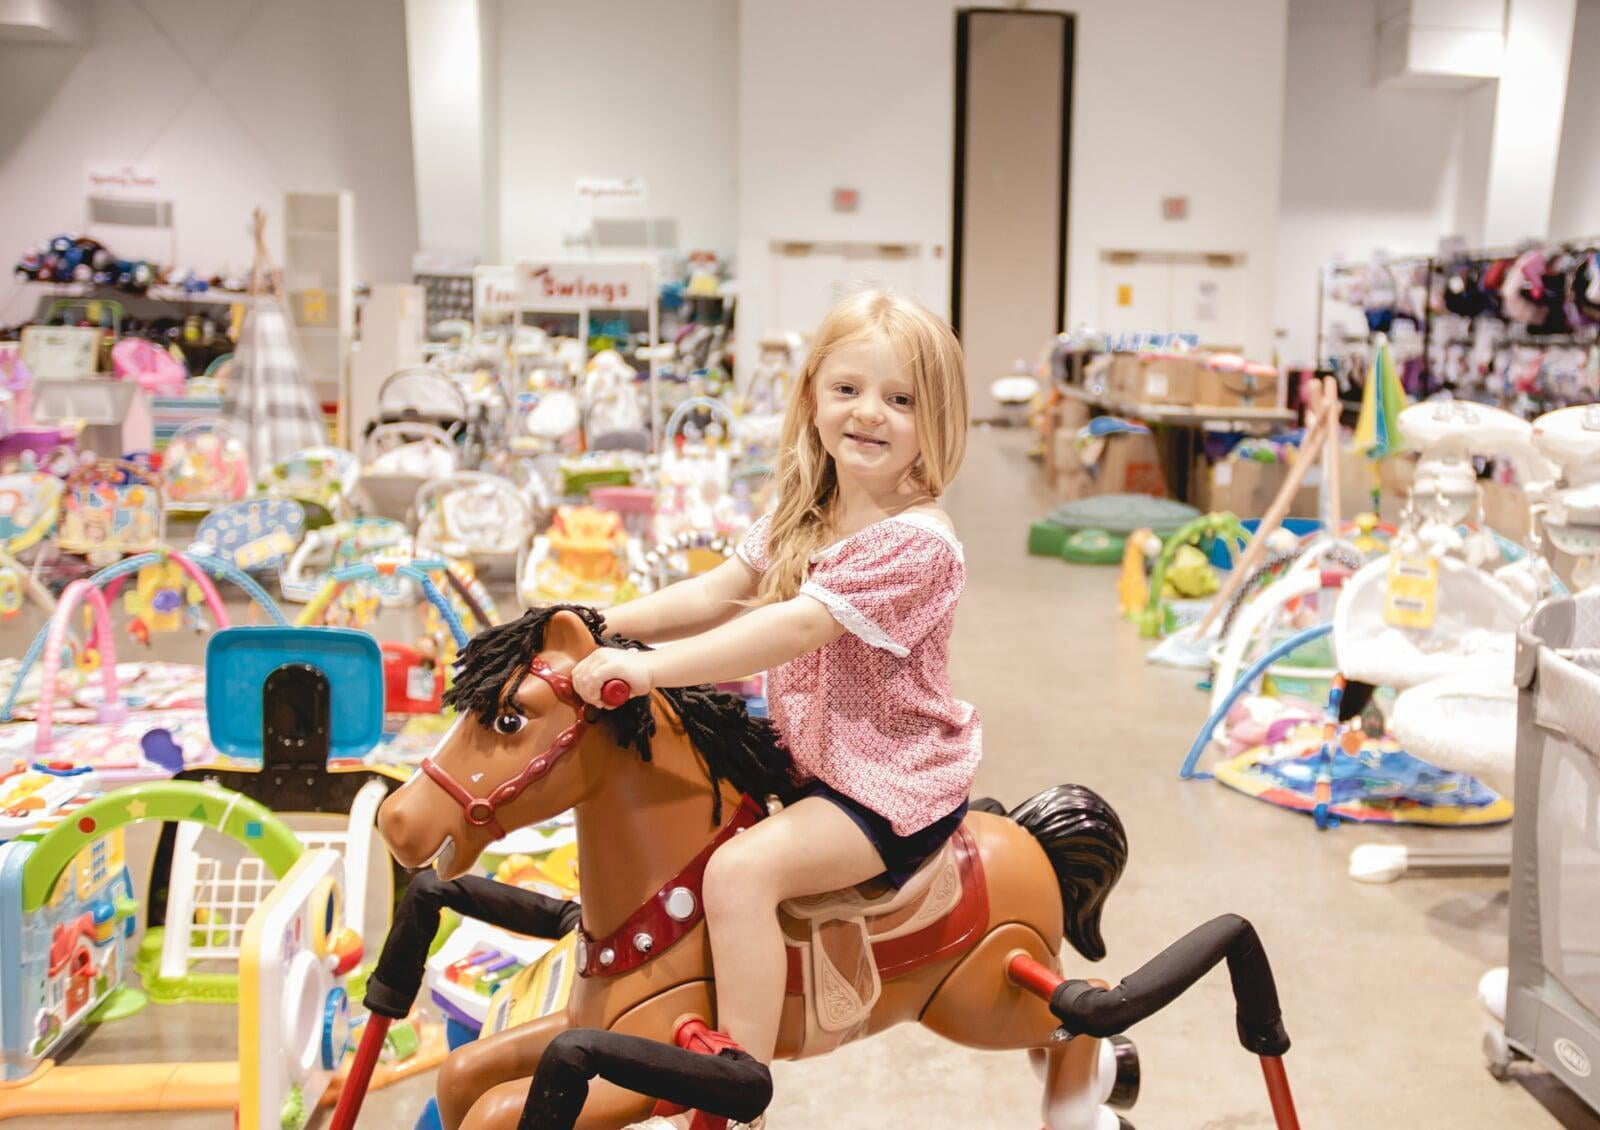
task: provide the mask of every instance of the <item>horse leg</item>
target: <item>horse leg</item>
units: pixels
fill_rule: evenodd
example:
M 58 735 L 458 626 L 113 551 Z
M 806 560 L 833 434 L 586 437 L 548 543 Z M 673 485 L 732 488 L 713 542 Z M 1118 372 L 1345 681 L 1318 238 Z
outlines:
M 1043 1000 L 1015 986 L 1005 972 L 1011 955 L 1020 951 L 1053 968 L 1057 960 L 1037 931 L 1013 921 L 994 929 L 958 963 L 931 999 L 922 1016 L 922 1024 L 939 1035 L 965 1046 L 990 1050 L 1032 1049 L 1036 1067 L 1043 1067 L 1046 1085 L 1044 1114 L 1047 1130 L 1118 1130 L 1118 1117 L 1102 1104 L 1110 1089 L 1101 1067 L 1100 1040 L 1083 1035 L 1064 1042 L 1053 1039 L 1059 1023 Z
M 533 1074 L 547 1045 L 570 1027 L 566 1012 L 560 1012 L 473 1042 L 452 1052 L 440 1069 L 436 1090 L 441 1118 L 446 1130 L 513 1130 L 519 1122 Z M 619 1127 L 648 1115 L 652 1100 L 597 1081 L 593 1087 L 580 1124 L 586 1130 Z

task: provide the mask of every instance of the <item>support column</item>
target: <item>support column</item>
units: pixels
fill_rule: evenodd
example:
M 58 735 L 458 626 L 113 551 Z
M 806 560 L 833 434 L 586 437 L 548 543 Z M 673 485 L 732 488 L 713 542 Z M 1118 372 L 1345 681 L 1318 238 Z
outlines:
M 493 20 L 493 0 L 405 0 L 414 173 L 418 216 L 419 257 L 441 265 L 492 262 L 497 251 L 497 188 L 490 173 L 496 164 L 494 69 L 486 58 L 485 22 Z
M 1577 0 L 1508 0 L 1504 61 L 1496 95 L 1483 215 L 1483 242 L 1490 247 L 1511 246 L 1526 238 L 1542 239 L 1548 236 L 1561 137 Z

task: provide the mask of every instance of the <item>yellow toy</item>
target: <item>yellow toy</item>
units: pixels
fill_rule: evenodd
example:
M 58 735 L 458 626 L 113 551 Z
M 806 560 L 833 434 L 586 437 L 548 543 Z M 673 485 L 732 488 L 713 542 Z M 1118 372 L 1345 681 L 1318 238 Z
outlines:
M 182 626 L 186 609 L 198 606 L 204 598 L 202 591 L 178 562 L 169 559 L 144 566 L 137 572 L 135 586 L 123 595 L 123 606 L 130 618 L 128 625 L 129 634 L 139 643 L 149 645 L 151 635 L 178 630 Z
M 1166 573 L 1162 596 L 1166 599 L 1195 599 L 1216 593 L 1220 585 L 1215 569 L 1210 564 L 1207 555 L 1195 546 L 1186 544 L 1178 548 Z
M 1160 551 L 1161 541 L 1148 527 L 1133 530 L 1127 537 L 1117 588 L 1120 614 L 1130 618 L 1144 611 L 1150 597 L 1147 576 L 1148 563 Z
M 628 573 L 628 537 L 620 513 L 591 507 L 559 506 L 549 531 L 535 541 L 534 549 L 522 574 L 521 595 L 525 605 L 561 601 L 607 606 L 615 602 Z

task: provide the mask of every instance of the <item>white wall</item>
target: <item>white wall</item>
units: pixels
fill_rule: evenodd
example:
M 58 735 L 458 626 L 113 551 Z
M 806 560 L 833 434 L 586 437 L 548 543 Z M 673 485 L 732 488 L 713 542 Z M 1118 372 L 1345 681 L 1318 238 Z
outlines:
M 1441 236 L 1458 230 L 1458 209 L 1474 184 L 1480 213 L 1488 142 L 1465 130 L 1475 92 L 1376 86 L 1376 14 L 1373 0 L 1294 0 L 1290 5 L 1284 100 L 1284 140 L 1275 303 L 1279 356 L 1286 364 L 1309 365 L 1314 359 L 1317 281 L 1320 269 L 1332 259 L 1363 260 L 1380 250 L 1396 256 L 1433 253 Z M 1493 116 L 1493 87 L 1490 83 L 1484 109 Z M 1462 182 L 1463 164 L 1477 169 Z
M 1212 0 L 1204 4 L 1161 3 L 1156 0 L 1081 0 L 1075 3 L 1033 5 L 1074 11 L 1076 23 L 1067 317 L 1070 324 L 1095 321 L 1100 250 L 1107 248 L 1227 251 L 1246 255 L 1244 305 L 1259 312 L 1247 334 L 1253 351 L 1268 349 L 1279 165 L 1285 0 Z M 819 0 L 799 6 L 776 0 L 744 0 L 740 21 L 739 229 L 741 353 L 749 356 L 760 333 L 791 327 L 769 325 L 762 293 L 773 269 L 769 248 L 773 240 L 901 241 L 918 244 L 930 258 L 919 296 L 937 311 L 948 313 L 952 194 L 955 10 L 949 0 Z M 860 210 L 847 215 L 831 212 L 831 190 L 841 185 L 860 189 Z M 1159 202 L 1167 194 L 1191 198 L 1187 223 L 1163 222 Z M 1041 343 L 1018 343 L 1028 353 Z
M 736 0 L 673 0 L 672 4 L 627 0 L 502 0 L 495 17 L 498 22 L 500 229 L 498 259 L 505 262 L 521 256 L 571 254 L 563 245 L 564 234 L 587 226 L 591 212 L 575 193 L 578 176 L 643 176 L 649 194 L 643 203 L 605 202 L 594 207 L 594 216 L 610 218 L 676 217 L 679 250 L 708 249 L 725 256 L 734 252 L 737 200 L 735 116 L 739 10 Z
M 86 161 L 152 161 L 174 204 L 180 265 L 208 273 L 248 268 L 252 250 L 248 215 L 256 203 L 267 209 L 275 254 L 282 254 L 281 198 L 285 191 L 350 189 L 355 193 L 357 270 L 369 282 L 407 281 L 416 240 L 403 18 L 391 0 L 277 0 L 271 4 L 243 0 L 97 0 L 90 13 L 90 41 L 74 48 L 0 43 L 0 208 L 6 239 L 0 253 L 7 261 L 59 231 L 82 228 Z M 5 273 L 0 283 L 0 320 L 12 321 L 31 311 L 36 295 Z
M 1594 64 L 1600 59 L 1600 0 L 1579 0 L 1576 16 L 1560 154 L 1549 232 L 1555 237 L 1590 238 L 1600 235 L 1600 113 L 1600 68 Z

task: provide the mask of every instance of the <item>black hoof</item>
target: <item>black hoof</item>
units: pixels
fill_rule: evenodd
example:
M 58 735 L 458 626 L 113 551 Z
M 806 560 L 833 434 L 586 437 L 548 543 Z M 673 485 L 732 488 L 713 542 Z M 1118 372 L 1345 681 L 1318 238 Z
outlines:
M 1114 1051 L 1116 1068 L 1115 1083 L 1107 1104 L 1117 1110 L 1129 1110 L 1135 1105 L 1140 1091 L 1141 1073 L 1139 1056 L 1136 1046 L 1132 1040 L 1122 1035 L 1116 1035 L 1109 1038 Z

